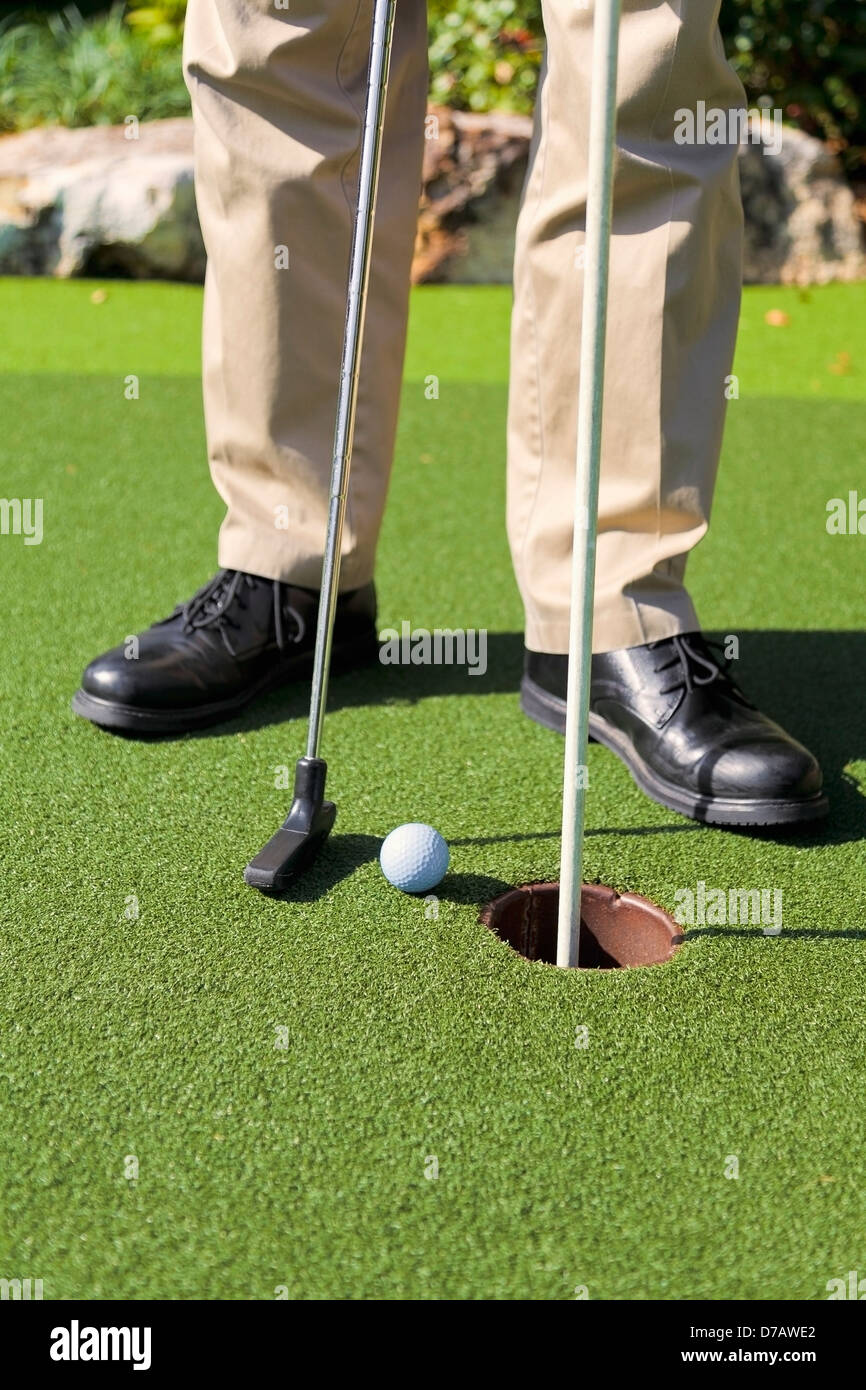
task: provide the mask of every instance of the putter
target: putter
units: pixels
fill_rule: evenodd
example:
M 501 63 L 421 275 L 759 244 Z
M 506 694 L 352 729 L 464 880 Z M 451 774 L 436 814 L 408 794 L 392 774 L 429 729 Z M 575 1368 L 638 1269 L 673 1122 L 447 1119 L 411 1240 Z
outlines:
M 578 966 L 585 802 L 585 779 L 577 773 L 586 765 L 591 667 L 593 608 L 602 427 L 608 279 L 616 121 L 616 87 L 621 0 L 595 0 L 586 218 L 584 289 L 582 312 L 568 672 L 561 855 L 556 962 L 561 968 Z
M 325 799 L 326 763 L 319 755 L 327 696 L 333 631 L 338 593 L 342 542 L 353 442 L 362 344 L 367 302 L 373 229 L 396 0 L 375 0 L 366 98 L 362 132 L 358 201 L 351 245 L 346 315 L 330 483 L 330 496 L 316 636 L 306 756 L 297 759 L 292 803 L 286 821 L 243 871 L 246 883 L 265 892 L 278 893 L 312 862 L 335 822 L 337 806 Z

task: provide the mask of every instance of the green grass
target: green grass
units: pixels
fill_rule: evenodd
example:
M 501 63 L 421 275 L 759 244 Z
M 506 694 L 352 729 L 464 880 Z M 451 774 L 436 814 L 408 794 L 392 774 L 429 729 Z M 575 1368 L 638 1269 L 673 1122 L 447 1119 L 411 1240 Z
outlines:
M 833 809 L 827 830 L 812 839 L 752 837 L 701 829 L 647 801 L 608 752 L 592 746 L 586 876 L 643 893 L 672 909 L 677 887 L 782 888 L 786 930 L 770 939 L 758 927 L 697 929 L 671 964 L 632 972 L 574 975 L 523 962 L 476 922 L 477 907 L 507 884 L 557 876 L 562 743 L 518 713 L 521 613 L 504 539 L 503 451 L 509 293 L 497 289 L 416 291 L 395 475 L 380 555 L 381 625 L 488 627 L 491 669 L 483 681 L 439 670 L 335 679 L 326 739 L 340 829 L 293 904 L 268 901 L 243 886 L 240 869 L 285 813 L 274 773 L 302 750 L 306 691 L 267 699 L 247 717 L 204 736 L 147 744 L 111 737 L 72 717 L 67 703 L 88 658 L 164 613 L 213 571 L 220 508 L 204 467 L 198 372 L 198 291 L 112 283 L 105 303 L 91 303 L 92 284 L 0 281 L 0 492 L 44 499 L 44 543 L 0 536 L 0 743 L 4 807 L 0 1059 L 0 1276 L 43 1278 L 46 1298 L 270 1299 L 279 1285 L 300 1299 L 570 1299 L 585 1284 L 592 1299 L 823 1299 L 827 1280 L 866 1265 L 864 982 L 864 539 L 826 535 L 825 502 L 862 484 L 866 419 L 866 286 L 748 291 L 713 529 L 691 562 L 690 583 L 707 629 L 740 635 L 739 675 L 751 694 L 822 755 Z M 437 921 L 385 884 L 374 861 L 380 836 L 407 819 L 432 820 L 453 845 Z M 140 400 L 123 399 L 126 374 L 141 376 Z M 427 374 L 440 376 L 440 400 L 424 399 Z M 764 323 L 769 307 L 789 312 L 786 328 Z M 739 1180 L 724 1178 L 727 1155 L 739 1157 Z M 574 1047 L 579 1024 L 589 1026 L 589 1048 Z M 124 1177 L 127 1155 L 138 1158 L 138 1180 Z

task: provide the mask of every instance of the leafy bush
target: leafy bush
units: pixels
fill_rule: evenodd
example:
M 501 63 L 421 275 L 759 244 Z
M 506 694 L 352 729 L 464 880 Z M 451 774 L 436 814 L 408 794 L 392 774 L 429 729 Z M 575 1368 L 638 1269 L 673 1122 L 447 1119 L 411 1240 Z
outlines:
M 11 16 L 0 27 L 0 131 L 20 130 L 43 124 L 74 126 L 121 123 L 128 113 L 146 119 L 186 114 L 190 102 L 183 81 L 177 45 L 153 44 L 125 24 L 122 6 L 115 6 L 108 14 L 85 20 L 73 5 L 44 18 Z
M 128 11 L 125 21 L 137 32 L 145 35 L 154 43 L 180 44 L 182 37 L 187 0 L 144 0 L 128 0 Z
M 500 109 L 523 112 L 532 110 L 543 48 L 540 0 L 428 0 L 431 99 L 443 104 L 475 110 Z
M 833 144 L 851 170 L 866 161 L 866 90 L 862 76 L 866 68 L 866 17 L 862 0 L 723 0 L 722 25 L 729 57 L 753 99 L 765 94 L 784 111 L 786 119 Z
M 866 161 L 866 92 L 862 76 L 866 68 L 866 7 L 861 0 L 722 0 L 721 23 L 728 55 L 744 84 L 751 102 L 766 95 L 784 111 L 786 120 L 834 144 L 850 169 Z M 498 106 L 520 111 L 532 110 L 543 38 L 540 0 L 429 0 L 432 97 L 446 104 L 473 109 Z

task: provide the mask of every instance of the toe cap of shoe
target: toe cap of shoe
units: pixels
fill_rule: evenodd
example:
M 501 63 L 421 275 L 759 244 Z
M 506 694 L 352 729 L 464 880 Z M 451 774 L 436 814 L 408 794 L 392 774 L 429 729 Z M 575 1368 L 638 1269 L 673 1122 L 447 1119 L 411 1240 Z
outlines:
M 807 749 L 781 733 L 777 736 L 770 735 L 713 750 L 702 759 L 698 778 L 701 790 L 716 796 L 727 796 L 742 799 L 779 800 L 804 800 L 819 794 L 822 788 L 822 772 L 817 760 Z
M 84 671 L 81 680 L 81 687 L 84 692 L 97 698 L 118 703 L 135 704 L 138 684 L 136 680 L 135 662 L 127 658 L 122 647 L 117 647 L 101 655 L 90 662 Z

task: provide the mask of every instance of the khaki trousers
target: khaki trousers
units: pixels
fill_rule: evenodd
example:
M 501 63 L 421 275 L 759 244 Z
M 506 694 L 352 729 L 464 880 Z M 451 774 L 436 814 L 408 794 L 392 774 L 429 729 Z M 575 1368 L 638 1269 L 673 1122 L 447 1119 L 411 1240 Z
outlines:
M 228 508 L 218 547 L 220 565 L 317 588 L 320 578 L 372 0 L 295 0 L 283 11 L 271 0 L 190 0 L 185 33 L 185 68 L 194 110 L 197 199 L 208 256 L 203 335 L 205 412 L 212 477 Z M 718 0 L 625 0 L 620 45 L 618 132 L 594 643 L 598 651 L 655 640 L 699 625 L 683 582 L 686 557 L 707 529 L 739 309 L 742 224 L 734 145 L 678 145 L 672 137 L 678 108 L 742 106 L 743 90 L 725 59 L 717 26 Z M 592 16 L 572 0 L 546 0 L 547 56 L 517 237 L 508 424 L 508 531 L 531 650 L 567 651 L 572 513 Z M 426 8 L 421 0 L 398 0 L 341 587 L 356 588 L 371 579 L 394 446 L 422 156 L 427 79 Z

